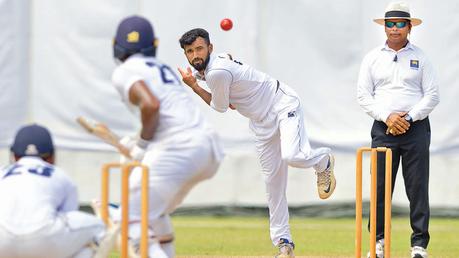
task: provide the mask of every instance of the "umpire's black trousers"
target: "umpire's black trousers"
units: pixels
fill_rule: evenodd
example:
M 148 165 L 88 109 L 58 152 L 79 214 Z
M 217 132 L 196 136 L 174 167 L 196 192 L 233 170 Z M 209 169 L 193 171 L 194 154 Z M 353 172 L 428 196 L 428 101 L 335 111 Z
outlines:
M 410 221 L 413 232 L 411 236 L 411 246 L 420 246 L 426 249 L 430 238 L 428 230 L 430 213 L 428 189 L 429 187 L 429 150 L 431 135 L 430 124 L 428 118 L 424 120 L 413 122 L 406 133 L 398 136 L 386 135 L 386 131 L 387 127 L 385 123 L 379 121 L 375 121 L 371 131 L 372 143 L 372 147 L 387 147 L 391 148 L 393 154 L 392 177 L 392 192 L 393 189 L 401 157 L 402 169 L 406 193 L 410 204 Z M 385 153 L 378 153 L 377 202 L 377 240 L 384 238 L 384 213 Z

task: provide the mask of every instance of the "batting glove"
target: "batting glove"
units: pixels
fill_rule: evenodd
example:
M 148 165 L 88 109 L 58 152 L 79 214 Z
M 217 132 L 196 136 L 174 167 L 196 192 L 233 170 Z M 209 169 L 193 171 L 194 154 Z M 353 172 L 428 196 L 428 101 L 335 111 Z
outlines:
M 136 143 L 136 139 L 133 137 L 128 135 L 123 137 L 119 140 L 119 143 L 123 145 L 127 148 L 129 149 L 133 147 Z
M 143 139 L 139 136 L 134 147 L 132 148 L 130 153 L 133 160 L 135 160 L 139 161 L 143 160 L 147 148 L 150 143 L 151 142 Z
M 118 142 L 123 145 L 130 150 L 130 155 L 132 159 L 132 160 L 141 161 L 143 158 L 145 154 L 147 148 L 150 143 L 149 141 L 145 140 L 140 137 L 136 139 L 130 136 L 125 136 Z M 122 155 L 119 162 L 124 163 L 131 161 L 123 155 Z
M 139 161 L 141 161 L 143 158 L 145 154 L 145 149 L 140 148 L 140 147 L 136 145 L 131 149 L 130 153 L 132 160 Z

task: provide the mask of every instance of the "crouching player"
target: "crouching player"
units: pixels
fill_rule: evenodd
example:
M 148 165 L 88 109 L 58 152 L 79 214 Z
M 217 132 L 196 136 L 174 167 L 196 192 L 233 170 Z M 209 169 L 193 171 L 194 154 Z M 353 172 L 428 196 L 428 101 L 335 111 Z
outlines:
M 29 125 L 21 128 L 17 133 L 11 148 L 11 153 L 15 163 L 0 170 L 0 258 L 62 258 L 66 257 L 85 258 L 107 258 L 116 238 L 117 229 L 106 233 L 104 223 L 93 215 L 78 211 L 78 201 L 77 188 L 65 172 L 54 165 L 54 148 L 51 136 L 47 129 L 38 125 Z

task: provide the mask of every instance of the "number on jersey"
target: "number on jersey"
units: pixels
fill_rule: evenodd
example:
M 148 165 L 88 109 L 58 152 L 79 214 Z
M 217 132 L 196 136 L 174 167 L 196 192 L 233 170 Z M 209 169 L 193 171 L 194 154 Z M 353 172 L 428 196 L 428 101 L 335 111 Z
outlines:
M 170 67 L 164 64 L 157 64 L 153 62 L 149 61 L 145 63 L 147 64 L 146 65 L 150 67 L 159 69 L 162 81 L 165 84 L 170 84 L 179 85 L 181 84 L 179 79 L 178 77 L 173 71 Z
M 28 167 L 27 169 L 23 169 L 23 166 L 18 164 L 14 164 L 8 171 L 4 176 L 3 178 L 10 176 L 23 174 L 24 172 L 34 174 L 39 176 L 50 177 L 54 171 L 54 168 L 50 166 L 38 165 L 34 167 Z

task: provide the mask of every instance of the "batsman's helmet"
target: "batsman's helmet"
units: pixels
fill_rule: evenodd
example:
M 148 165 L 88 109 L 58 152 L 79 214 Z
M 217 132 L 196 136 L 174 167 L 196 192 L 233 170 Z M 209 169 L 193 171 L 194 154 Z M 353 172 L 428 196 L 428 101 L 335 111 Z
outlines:
M 121 61 L 125 61 L 129 56 L 136 53 L 140 53 L 146 56 L 156 56 L 157 41 L 154 36 L 154 32 L 152 26 L 148 20 L 142 17 L 134 15 L 135 16 L 129 16 L 122 20 L 118 26 L 116 34 L 113 42 L 114 56 L 117 59 Z
M 44 127 L 40 126 L 36 124 L 31 124 L 33 125 L 28 125 L 21 128 L 19 130 L 16 134 L 14 141 L 10 149 L 15 155 L 19 157 L 28 156 L 36 156 L 46 158 L 54 154 L 54 147 L 50 132 Z

